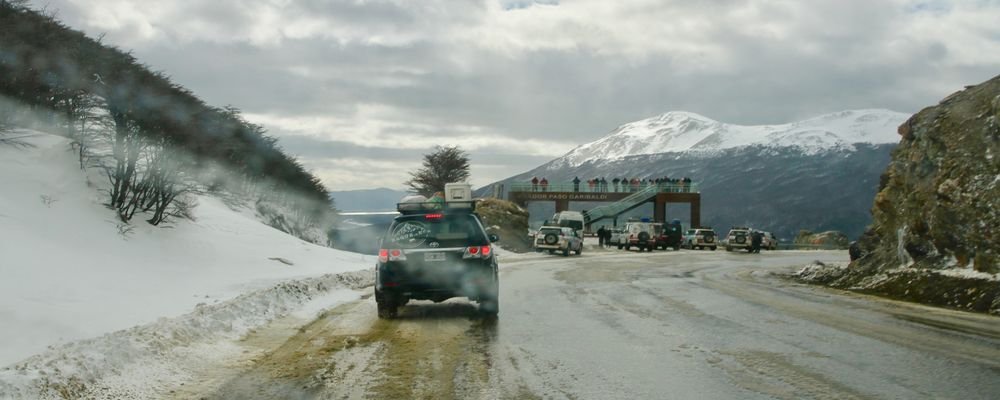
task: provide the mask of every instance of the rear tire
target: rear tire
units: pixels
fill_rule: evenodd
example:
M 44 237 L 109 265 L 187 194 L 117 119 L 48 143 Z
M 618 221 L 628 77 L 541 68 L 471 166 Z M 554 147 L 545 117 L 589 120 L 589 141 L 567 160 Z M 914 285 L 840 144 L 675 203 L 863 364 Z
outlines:
M 499 302 L 498 304 L 499 291 L 498 276 L 494 272 L 493 281 L 493 285 L 491 289 L 491 292 L 479 300 L 479 311 L 484 315 L 490 317 L 495 317 L 499 311 Z
M 397 317 L 398 306 L 393 296 L 376 290 L 375 295 L 377 306 L 377 310 L 378 318 L 383 319 L 391 319 Z
M 620 251 L 621 250 L 625 247 L 624 246 L 619 244 L 617 247 Z
M 494 298 L 480 300 L 479 311 L 483 314 L 487 316 L 497 316 L 499 309 L 498 300 Z
M 569 255 L 570 251 L 568 247 L 564 249 L 563 248 L 562 254 L 565 258 L 566 257 Z
M 711 251 L 716 251 L 717 247 L 713 246 L 711 247 L 710 248 Z

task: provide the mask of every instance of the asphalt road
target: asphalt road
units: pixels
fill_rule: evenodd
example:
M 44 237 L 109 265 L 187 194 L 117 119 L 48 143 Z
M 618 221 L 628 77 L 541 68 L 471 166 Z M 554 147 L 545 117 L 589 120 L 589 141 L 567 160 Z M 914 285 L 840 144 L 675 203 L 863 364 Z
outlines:
M 615 250 L 585 252 L 583 256 L 532 255 L 502 260 L 500 314 L 496 320 L 479 317 L 474 304 L 457 298 L 443 303 L 412 302 L 401 310 L 398 320 L 377 320 L 373 298 L 339 306 L 306 325 L 285 320 L 251 335 L 242 342 L 248 359 L 200 373 L 200 378 L 176 393 L 178 398 L 220 398 L 497 399 L 803 399 L 1000 399 L 1000 318 L 932 308 L 793 283 L 777 275 L 813 261 L 846 262 L 846 252 L 782 251 L 759 254 L 697 251 L 630 253 Z

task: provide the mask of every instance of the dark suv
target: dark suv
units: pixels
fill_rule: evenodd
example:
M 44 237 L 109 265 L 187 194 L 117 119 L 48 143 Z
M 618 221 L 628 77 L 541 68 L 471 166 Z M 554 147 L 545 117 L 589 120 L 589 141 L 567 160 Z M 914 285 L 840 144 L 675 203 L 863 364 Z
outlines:
M 668 247 L 672 247 L 675 250 L 680 250 L 683 239 L 683 233 L 682 226 L 679 221 L 672 221 L 674 222 L 663 224 L 655 224 L 659 225 L 657 234 L 655 238 L 655 247 L 664 249 L 665 251 Z
M 396 317 L 397 309 L 412 299 L 440 302 L 455 297 L 466 297 L 479 303 L 480 312 L 495 316 L 498 312 L 498 265 L 491 243 L 499 239 L 494 235 L 487 235 L 480 220 L 473 207 L 463 208 L 454 208 L 449 205 L 439 205 L 437 210 L 402 211 L 403 215 L 396 217 L 381 243 L 376 271 L 375 296 L 380 319 Z

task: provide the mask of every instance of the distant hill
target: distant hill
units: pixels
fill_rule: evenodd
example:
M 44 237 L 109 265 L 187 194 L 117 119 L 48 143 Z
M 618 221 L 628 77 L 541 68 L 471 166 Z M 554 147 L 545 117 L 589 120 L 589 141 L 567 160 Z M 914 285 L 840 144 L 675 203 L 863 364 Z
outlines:
M 343 212 L 376 211 L 394 211 L 399 200 L 408 194 L 406 191 L 394 190 L 386 188 L 380 188 L 376 189 L 357 190 L 347 191 L 334 191 L 330 192 L 330 197 L 334 199 L 337 209 Z
M 546 177 L 551 182 L 567 182 L 577 176 L 584 180 L 596 177 L 692 177 L 702 193 L 702 222 L 723 234 L 733 225 L 748 225 L 777 234 L 780 238 L 792 239 L 800 228 L 816 231 L 838 230 L 856 238 L 871 221 L 869 210 L 882 173 L 899 138 L 896 129 L 909 115 L 885 110 L 850 110 L 783 125 L 743 126 L 721 123 L 693 113 L 673 112 L 623 125 L 604 138 L 578 147 L 564 156 L 497 183 L 526 182 L 533 176 Z M 551 204 L 534 203 L 529 206 L 533 225 L 551 216 Z M 668 218 L 687 220 L 687 211 L 668 208 Z M 636 216 L 651 216 L 651 205 L 633 210 Z M 571 203 L 572 209 L 587 209 L 597 204 Z M 477 193 L 483 195 L 494 185 L 486 185 Z

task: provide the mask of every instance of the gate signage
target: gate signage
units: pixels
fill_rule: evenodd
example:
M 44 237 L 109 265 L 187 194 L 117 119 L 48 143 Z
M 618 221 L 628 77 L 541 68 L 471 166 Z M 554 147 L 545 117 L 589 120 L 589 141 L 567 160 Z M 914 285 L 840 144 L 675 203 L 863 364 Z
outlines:
M 576 193 L 554 192 L 550 193 L 542 192 L 532 192 L 530 193 L 519 193 L 518 197 L 524 200 L 559 200 L 582 201 L 609 201 L 609 193 Z

